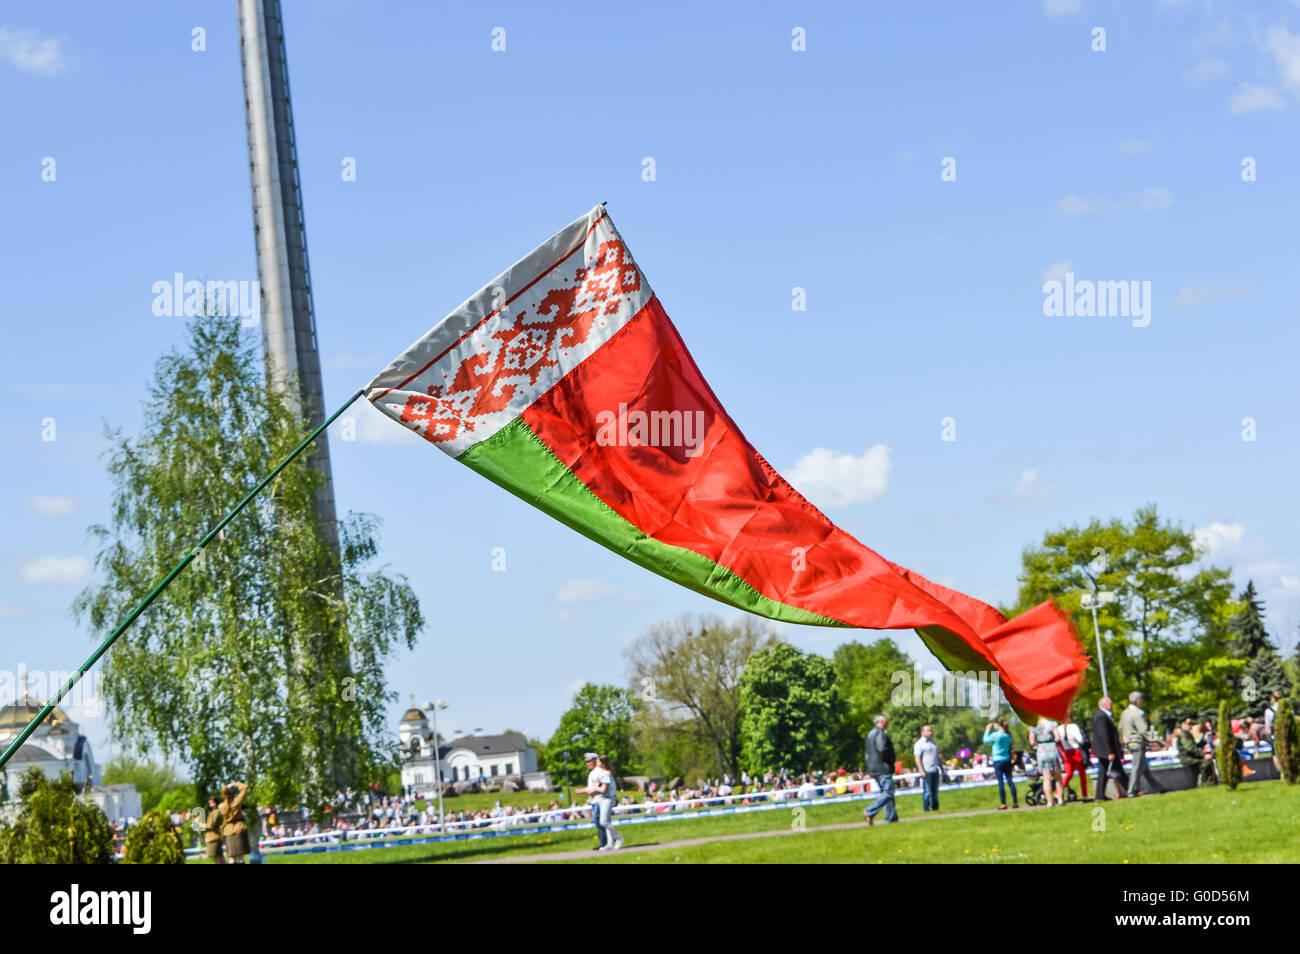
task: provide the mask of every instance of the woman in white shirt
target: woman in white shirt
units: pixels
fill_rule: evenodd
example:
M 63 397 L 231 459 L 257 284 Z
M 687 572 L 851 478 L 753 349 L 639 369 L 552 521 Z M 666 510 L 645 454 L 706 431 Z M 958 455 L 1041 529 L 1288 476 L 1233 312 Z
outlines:
M 1072 714 L 1068 714 L 1066 720 L 1058 726 L 1057 735 L 1064 764 L 1064 773 L 1062 783 L 1062 794 L 1068 786 L 1071 778 L 1076 772 L 1079 776 L 1082 796 L 1088 798 L 1087 775 L 1083 747 L 1084 738 L 1081 728 L 1073 721 Z

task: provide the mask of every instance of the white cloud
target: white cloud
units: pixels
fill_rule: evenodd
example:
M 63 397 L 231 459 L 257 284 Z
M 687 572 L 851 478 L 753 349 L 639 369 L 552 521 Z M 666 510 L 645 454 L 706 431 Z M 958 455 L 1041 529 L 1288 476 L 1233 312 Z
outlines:
M 1054 281 L 1064 283 L 1065 279 L 1066 273 L 1073 270 L 1073 261 L 1063 261 L 1048 266 L 1042 273 L 1042 278 L 1044 283 Z
M 66 69 L 70 62 L 62 47 L 62 38 L 41 37 L 35 30 L 14 30 L 0 26 L 0 60 L 26 73 L 44 76 L 53 76 Z
M 1242 83 L 1242 90 L 1231 99 L 1229 109 L 1231 113 L 1238 114 L 1253 112 L 1263 110 L 1282 110 L 1285 106 L 1279 95 L 1272 88 L 1255 86 L 1248 83 Z
M 1135 156 L 1144 155 L 1150 152 L 1152 148 L 1152 143 L 1148 140 L 1143 140 L 1132 138 L 1120 141 L 1117 147 L 1117 151 L 1120 156 Z
M 1283 84 L 1294 92 L 1300 93 L 1300 35 L 1291 35 L 1285 27 L 1277 26 L 1268 30 L 1265 35 L 1265 47 L 1272 55 L 1280 73 Z
M 63 558 L 51 556 L 38 558 L 23 565 L 20 571 L 20 578 L 27 583 L 50 585 L 79 586 L 89 583 L 93 576 L 93 570 L 88 560 L 79 556 Z
M 566 605 L 575 605 L 592 603 L 608 599 L 616 595 L 617 591 L 612 585 L 603 582 L 579 578 L 571 578 L 563 583 L 552 592 L 553 602 Z
M 79 503 L 74 498 L 60 497 L 34 496 L 28 499 L 29 507 L 35 512 L 44 516 L 57 517 L 66 516 L 79 511 Z
M 1199 61 L 1196 66 L 1185 72 L 1184 77 L 1187 81 L 1195 85 L 1201 85 L 1223 76 L 1228 72 L 1228 65 L 1226 61 L 1213 57 L 1209 57 Z
M 1044 12 L 1047 16 L 1055 18 L 1063 17 L 1077 13 L 1080 9 L 1080 0 L 1043 0 L 1043 6 Z
M 1209 558 L 1233 549 L 1243 541 L 1245 532 L 1244 526 L 1238 523 L 1229 524 L 1214 522 L 1205 527 L 1195 529 L 1194 536 L 1198 550 L 1203 552 L 1205 557 Z
M 1054 484 L 1043 484 L 1039 482 L 1039 467 L 1029 467 L 1022 471 L 1017 482 L 1013 485 L 1008 493 L 994 495 L 989 498 L 989 502 L 999 506 L 1014 507 L 1036 507 L 1044 505 L 1055 495 L 1056 488 Z
M 1216 302 L 1227 301 L 1245 296 L 1253 290 L 1252 286 L 1224 286 L 1207 284 L 1190 286 L 1180 289 L 1174 298 L 1173 307 L 1177 310 L 1185 310 Z
M 1169 207 L 1174 203 L 1169 189 L 1162 187 L 1155 187 L 1144 190 L 1141 194 L 1121 200 L 1117 200 L 1105 197 L 1083 197 L 1076 194 L 1069 194 L 1060 199 L 1057 204 L 1057 209 L 1061 214 L 1074 215 L 1149 212 Z
M 798 460 L 790 472 L 789 481 L 802 494 L 816 505 L 828 508 L 841 508 L 869 502 L 888 493 L 891 464 L 889 448 L 880 443 L 871 447 L 859 457 L 819 447 Z

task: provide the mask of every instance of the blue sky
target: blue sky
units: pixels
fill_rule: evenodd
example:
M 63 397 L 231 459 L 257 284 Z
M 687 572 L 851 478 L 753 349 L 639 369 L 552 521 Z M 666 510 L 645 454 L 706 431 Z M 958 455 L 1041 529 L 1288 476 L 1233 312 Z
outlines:
M 890 559 L 994 603 L 1013 599 L 1021 548 L 1062 524 L 1127 515 L 1145 502 L 1199 531 L 1239 586 L 1256 579 L 1275 639 L 1292 647 L 1300 620 L 1296 300 L 1300 7 L 1293 3 L 1111 2 L 876 4 L 655 5 L 618 11 L 581 5 L 283 2 L 320 347 L 331 409 L 487 280 L 589 207 L 603 200 L 705 374 L 754 445 L 844 527 Z M 108 515 L 102 422 L 134 428 L 156 357 L 183 339 L 181 319 L 154 317 L 152 283 L 174 276 L 250 281 L 256 277 L 235 3 L 182 4 L 7 3 L 0 13 L 0 280 L 6 310 L 1 433 L 9 464 L 0 475 L 0 668 L 72 669 L 93 645 L 68 611 L 94 556 L 84 528 Z M 387 421 L 360 417 L 355 441 L 331 439 L 338 505 L 382 516 L 385 559 L 412 580 L 431 623 L 419 646 L 389 670 L 400 699 L 448 698 L 446 729 L 519 729 L 546 737 L 582 681 L 623 682 L 625 647 L 658 619 L 726 609 L 641 571 L 527 507 Z M 1078 280 L 1151 282 L 1151 320 L 1045 317 L 1044 282 L 1070 271 Z M 781 632 L 799 646 L 828 653 L 851 633 L 787 626 Z M 112 753 L 102 718 L 86 722 L 101 762 Z M 356 159 L 356 182 L 342 181 L 343 158 Z M 794 288 L 806 289 L 807 311 L 791 310 Z M 505 548 L 506 572 L 492 571 L 493 548 Z M 956 419 L 956 441 L 942 440 L 943 418 Z M 493 28 L 505 28 L 505 51 L 491 50 Z M 205 51 L 191 49 L 194 28 L 205 29 Z

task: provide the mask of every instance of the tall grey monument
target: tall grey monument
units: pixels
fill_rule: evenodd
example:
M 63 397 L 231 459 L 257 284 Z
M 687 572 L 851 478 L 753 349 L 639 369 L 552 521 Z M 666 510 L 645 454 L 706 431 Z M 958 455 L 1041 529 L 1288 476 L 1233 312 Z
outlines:
M 305 225 L 297 159 L 280 0 L 237 0 L 255 233 L 260 287 L 264 353 L 270 381 L 285 388 L 312 428 L 323 423 L 325 411 L 308 262 Z M 327 438 L 323 432 L 312 447 L 311 462 L 324 476 L 315 496 L 320 526 L 331 546 L 337 550 L 337 525 Z

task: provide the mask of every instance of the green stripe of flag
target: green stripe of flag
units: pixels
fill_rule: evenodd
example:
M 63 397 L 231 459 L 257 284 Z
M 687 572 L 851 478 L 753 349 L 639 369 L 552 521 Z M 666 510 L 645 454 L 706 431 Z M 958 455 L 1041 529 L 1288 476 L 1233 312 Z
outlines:
M 502 429 L 464 452 L 457 459 L 508 491 L 594 541 L 628 559 L 685 587 L 743 610 L 785 622 L 829 626 L 846 626 L 842 622 L 766 598 L 732 571 L 691 550 L 658 541 L 644 533 L 598 498 L 519 417 Z

